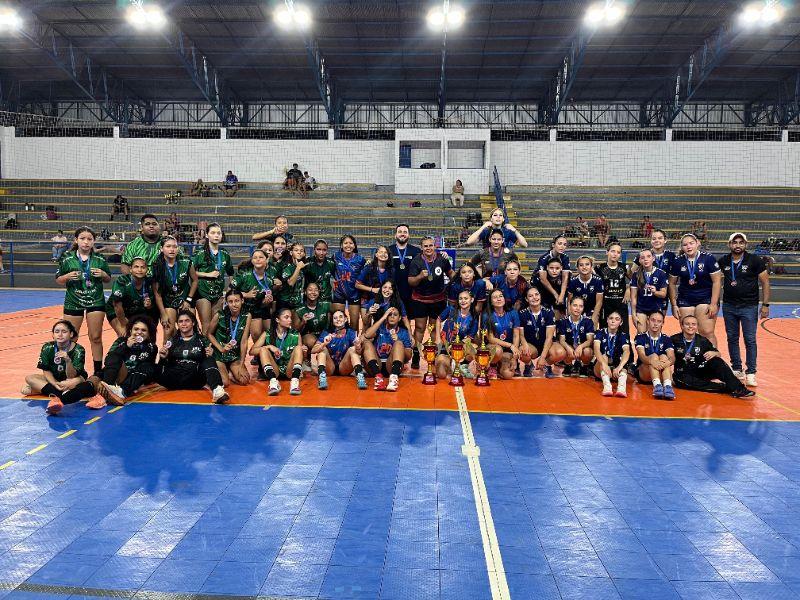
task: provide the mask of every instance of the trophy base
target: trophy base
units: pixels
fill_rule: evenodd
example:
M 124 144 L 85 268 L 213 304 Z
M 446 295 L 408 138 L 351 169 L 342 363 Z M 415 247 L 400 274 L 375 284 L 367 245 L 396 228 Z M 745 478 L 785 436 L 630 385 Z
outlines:
M 487 374 L 479 373 L 475 380 L 475 386 L 485 387 L 490 386 L 489 378 Z
M 437 381 L 435 374 L 431 372 L 431 373 L 426 372 L 423 377 L 423 382 L 422 380 L 423 385 L 436 385 Z
M 453 374 L 450 379 L 449 384 L 450 386 L 459 387 L 464 387 L 464 380 L 463 376 L 459 373 L 460 374 Z

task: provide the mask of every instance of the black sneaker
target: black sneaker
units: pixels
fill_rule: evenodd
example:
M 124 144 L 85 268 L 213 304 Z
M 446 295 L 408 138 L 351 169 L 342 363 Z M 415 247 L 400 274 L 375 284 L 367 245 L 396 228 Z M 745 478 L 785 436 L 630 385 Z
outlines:
M 572 375 L 572 365 L 568 364 L 566 365 L 565 365 L 562 372 L 562 376 L 564 377 L 568 377 Z
M 584 378 L 588 378 L 589 374 L 589 365 L 587 365 L 581 364 L 579 368 L 579 377 Z
M 747 388 L 742 388 L 732 392 L 731 395 L 735 398 L 749 398 L 755 395 L 754 391 Z
M 414 348 L 412 352 L 411 369 L 415 369 L 415 370 L 420 368 L 420 354 L 418 349 Z
M 582 366 L 580 362 L 577 361 L 572 365 L 571 374 L 574 378 L 580 376 L 581 372 Z

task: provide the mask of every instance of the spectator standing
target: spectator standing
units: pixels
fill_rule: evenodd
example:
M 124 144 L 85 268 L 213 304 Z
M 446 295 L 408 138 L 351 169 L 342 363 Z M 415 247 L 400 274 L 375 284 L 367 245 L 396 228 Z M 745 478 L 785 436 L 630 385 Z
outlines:
M 113 201 L 112 212 L 110 217 L 110 221 L 114 220 L 115 215 L 124 214 L 126 220 L 129 220 L 130 216 L 130 211 L 128 199 L 120 194 L 118 194 Z
M 53 243 L 52 250 L 52 260 L 56 262 L 60 260 L 61 256 L 67 249 L 69 247 L 67 238 L 62 230 L 58 230 L 57 234 L 50 239 Z
M 769 318 L 770 294 L 770 286 L 769 273 L 760 257 L 747 252 L 747 236 L 741 232 L 735 232 L 729 238 L 730 253 L 720 258 L 719 265 L 723 275 L 723 313 L 729 354 L 733 371 L 738 378 L 745 380 L 746 385 L 753 387 L 757 385 L 756 377 L 757 349 L 757 327 L 759 318 L 764 319 Z M 740 330 L 744 338 L 746 361 L 746 372 L 742 372 L 742 362 L 739 344 Z M 759 283 L 763 291 L 763 302 L 759 312 Z
M 451 203 L 453 207 L 463 207 L 464 203 L 464 187 L 462 181 L 458 178 L 452 188 L 451 199 Z
M 239 181 L 237 176 L 233 174 L 232 170 L 229 170 L 224 181 L 223 186 L 223 192 L 226 197 L 232 197 L 238 192 L 239 188 Z

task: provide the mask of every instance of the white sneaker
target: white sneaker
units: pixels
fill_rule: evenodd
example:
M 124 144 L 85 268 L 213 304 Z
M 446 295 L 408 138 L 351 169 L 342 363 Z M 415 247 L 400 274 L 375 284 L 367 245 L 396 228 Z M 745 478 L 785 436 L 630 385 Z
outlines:
M 746 374 L 746 378 L 745 382 L 746 386 L 751 387 L 757 387 L 757 385 L 756 374 L 752 373 L 748 373 L 750 374 Z
M 300 382 L 299 378 L 292 378 L 290 382 L 290 395 L 301 395 Z
M 602 390 L 601 395 L 607 397 L 613 396 L 613 392 L 612 385 L 610 381 L 604 381 Z
M 272 378 L 269 383 L 268 396 L 274 396 L 280 393 L 281 389 L 281 386 L 277 378 Z
M 745 379 L 745 373 L 741 370 L 733 370 L 733 373 L 738 379 L 743 380 Z
M 399 386 L 399 376 L 395 374 L 391 374 L 386 388 L 386 391 L 394 392 L 398 390 Z
M 101 382 L 99 390 L 100 395 L 106 400 L 115 406 L 124 405 L 125 401 L 125 396 L 122 388 L 118 385 L 114 385 Z
M 223 404 L 229 400 L 229 396 L 222 385 L 215 387 L 212 391 L 212 398 L 213 402 L 219 404 Z
M 28 396 L 32 394 L 32 390 L 30 385 L 26 384 L 21 388 L 21 394 L 24 396 Z

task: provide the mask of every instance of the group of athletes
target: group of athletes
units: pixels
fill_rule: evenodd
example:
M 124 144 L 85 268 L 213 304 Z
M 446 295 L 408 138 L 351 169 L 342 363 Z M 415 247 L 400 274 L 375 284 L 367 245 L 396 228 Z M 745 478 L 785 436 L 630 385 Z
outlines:
M 229 384 L 249 385 L 253 364 L 271 396 L 281 393 L 281 380 L 289 379 L 289 394 L 300 395 L 303 373 L 316 372 L 318 389 L 327 390 L 329 376 L 354 376 L 357 389 L 367 389 L 367 377 L 373 377 L 375 390 L 397 391 L 402 371 L 420 369 L 420 354 L 428 330 L 438 348 L 434 367 L 441 378 L 458 369 L 467 378 L 475 377 L 478 347 L 490 349 L 489 378 L 579 376 L 600 379 L 604 396 L 626 397 L 628 375 L 651 384 L 653 397 L 672 401 L 677 387 L 729 393 L 740 398 L 754 395 L 719 356 L 714 331 L 725 273 L 692 233 L 682 236 L 678 254 L 665 248 L 667 237 L 661 229 L 652 232 L 650 248 L 641 250 L 632 265 L 623 265 L 621 244 L 609 243 L 605 262 L 596 263 L 590 256 L 577 257 L 574 273 L 565 236 L 557 235 L 526 280 L 514 248 L 528 243 L 498 209 L 466 242 L 484 247 L 455 271 L 448 254 L 438 251 L 432 237 L 422 237 L 419 247 L 411 243 L 409 225 L 396 225 L 393 244 L 377 246 L 371 257 L 360 253 L 355 236 L 343 234 L 333 252 L 324 238 L 314 242 L 310 257 L 303 245 L 294 241 L 286 217 L 276 217 L 274 229 L 253 236 L 257 245 L 249 259 L 236 266 L 223 245 L 224 231 L 218 223 L 209 224 L 203 245 L 190 257 L 182 253 L 176 238 L 162 234 L 158 219 L 150 213 L 141 218 L 141 234 L 125 247 L 121 276 L 117 277 L 106 300 L 103 287 L 112 280 L 107 261 L 95 249 L 95 233 L 88 227 L 77 228 L 72 249 L 62 255 L 55 280 L 66 289 L 63 317 L 52 328 L 53 341 L 42 345 L 37 373 L 29 375 L 21 393 L 48 395 L 48 413 L 57 414 L 65 405 L 87 398 L 90 409 L 122 404 L 153 381 L 170 390 L 210 388 L 213 403 L 227 402 Z M 85 320 L 94 368 L 91 378 L 86 371 L 86 351 L 76 340 Z M 669 306 L 682 325 L 680 333 L 670 337 L 662 331 Z M 106 319 L 118 337 L 104 355 L 102 332 Z M 457 336 L 464 344 L 464 358 L 456 365 L 450 355 L 450 346 Z M 158 325 L 163 331 L 161 347 L 155 344 Z M 636 332 L 628 330 L 631 313 Z

